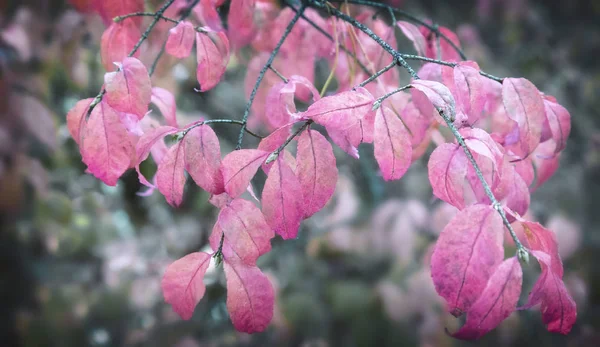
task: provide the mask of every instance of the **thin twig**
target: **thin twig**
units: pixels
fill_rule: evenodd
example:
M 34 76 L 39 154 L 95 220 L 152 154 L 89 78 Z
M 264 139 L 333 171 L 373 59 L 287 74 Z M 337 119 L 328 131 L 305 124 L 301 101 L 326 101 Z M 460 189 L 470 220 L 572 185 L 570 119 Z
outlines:
M 499 213 L 505 226 L 508 230 L 515 243 L 517 250 L 517 254 L 520 259 L 528 259 L 528 255 L 527 251 L 519 240 L 515 232 L 507 218 L 504 210 L 501 205 L 495 197 L 472 153 L 466 144 L 462 136 L 454 124 L 451 118 L 452 115 L 446 115 L 442 109 L 436 107 L 437 111 L 444 120 L 456 139 L 458 143 L 463 149 L 470 163 L 473 167 L 477 176 L 483 187 L 486 195 L 489 199 L 493 208 Z M 336 9 L 331 9 L 331 14 L 351 24 L 369 36 L 374 40 L 390 54 L 395 58 L 399 58 L 402 66 L 406 66 L 402 62 L 408 65 L 400 53 L 395 50 L 367 27 L 353 18 L 348 16 Z M 419 77 L 409 65 L 407 70 L 415 80 L 421 79 Z
M 182 132 L 182 136 L 186 136 L 188 132 L 195 128 L 205 124 L 217 123 L 224 124 L 230 124 L 243 125 L 243 122 L 239 120 L 225 119 L 209 119 L 207 120 L 195 123 L 184 130 Z M 245 131 L 252 136 L 253 136 L 260 139 L 265 138 L 262 136 L 257 134 L 246 128 Z
M 373 106 L 373 110 L 375 110 L 379 108 L 384 100 L 397 93 L 403 91 L 412 87 L 410 84 L 396 89 L 382 96 L 374 101 Z
M 269 67 L 273 62 L 281 47 L 290 33 L 292 29 L 300 17 L 303 13 L 306 7 L 306 3 L 303 3 L 287 26 L 282 36 L 277 44 L 271 53 L 266 63 L 260 71 L 256 82 L 251 93 L 248 101 L 246 105 L 244 113 L 242 119 L 243 124 L 239 134 L 236 149 L 241 149 L 243 138 L 244 132 L 247 126 L 247 121 L 250 111 L 252 105 L 265 74 Z
M 156 13 L 152 12 L 134 12 L 136 13 L 131 13 L 124 15 L 118 16 L 113 18 L 113 21 L 116 23 L 120 22 L 128 18 L 133 17 L 139 16 L 156 17 Z M 177 24 L 179 24 L 180 21 L 161 15 L 160 14 L 160 19 Z
M 394 59 L 390 64 L 386 66 L 372 75 L 366 80 L 359 84 L 358 87 L 363 87 L 369 83 L 376 79 L 383 74 L 397 65 L 397 63 Z
M 271 65 L 269 65 L 269 69 L 277 75 L 284 83 L 288 83 L 288 79 L 276 69 Z

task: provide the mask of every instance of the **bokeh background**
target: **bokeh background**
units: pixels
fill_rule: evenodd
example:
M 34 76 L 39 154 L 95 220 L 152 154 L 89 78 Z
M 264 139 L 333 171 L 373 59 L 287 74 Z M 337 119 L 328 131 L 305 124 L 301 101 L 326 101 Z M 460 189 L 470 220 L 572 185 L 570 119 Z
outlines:
M 177 209 L 171 208 L 158 193 L 145 198 L 135 194 L 142 189 L 134 172 L 128 172 L 116 187 L 108 187 L 86 173 L 80 155 L 65 126 L 65 115 L 77 100 L 98 94 L 104 72 L 99 61 L 99 39 L 104 27 L 98 18 L 81 15 L 63 0 L 4 0 L 0 2 L 0 346 L 352 346 L 600 346 L 600 55 L 600 1 L 499 0 L 455 1 L 414 0 L 394 1 L 405 9 L 457 31 L 467 55 L 496 76 L 527 77 L 543 91 L 556 97 L 572 114 L 572 131 L 557 174 L 532 196 L 531 215 L 556 232 L 566 269 L 565 281 L 578 306 L 578 321 L 568 337 L 547 333 L 536 310 L 515 313 L 496 330 L 474 344 L 455 341 L 444 332 L 455 330 L 461 323 L 444 312 L 429 275 L 428 260 L 436 236 L 455 211 L 433 199 L 427 178 L 426 159 L 417 161 L 402 180 L 386 184 L 378 174 L 370 146 L 361 147 L 361 161 L 339 155 L 340 178 L 336 194 L 326 209 L 303 223 L 298 239 L 285 242 L 274 238 L 273 251 L 260 259 L 259 266 L 270 275 L 277 292 L 276 312 L 268 331 L 252 336 L 235 332 L 227 316 L 222 268 L 209 268 L 207 292 L 190 321 L 182 321 L 162 299 L 160 280 L 165 267 L 180 256 L 205 248 L 217 210 L 207 202 L 208 195 L 189 183 L 183 205 Z M 193 60 L 177 64 L 167 61 L 160 65 L 153 82 L 176 93 L 180 119 L 215 118 L 240 118 L 244 105 L 244 61 L 233 61 L 222 84 L 208 93 L 196 94 Z M 232 149 L 238 128 L 216 127 L 225 152 Z M 536 278 L 534 266 L 525 272 L 525 293 Z M 400 38 L 400 46 L 410 52 L 413 46 Z M 153 163 L 145 163 L 144 171 L 151 172 Z

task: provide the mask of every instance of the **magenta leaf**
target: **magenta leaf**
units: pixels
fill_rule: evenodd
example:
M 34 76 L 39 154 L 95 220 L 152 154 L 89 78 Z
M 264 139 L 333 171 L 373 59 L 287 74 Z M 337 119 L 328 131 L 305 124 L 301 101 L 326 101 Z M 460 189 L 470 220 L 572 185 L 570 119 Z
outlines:
M 553 102 L 547 99 L 543 99 L 547 121 L 549 127 L 554 141 L 556 144 L 555 153 L 562 151 L 566 146 L 566 142 L 571 130 L 571 118 L 569 112 L 562 106 L 555 102 Z
M 211 194 L 220 194 L 224 192 L 223 176 L 220 170 L 221 162 L 220 145 L 217 137 L 213 130 L 207 125 L 202 125 L 194 128 L 187 133 L 184 139 L 185 145 L 185 168 L 197 185 Z
M 461 147 L 455 144 L 445 143 L 436 148 L 431 154 L 428 165 L 428 173 L 430 182 L 433 189 L 433 194 L 440 199 L 460 209 L 464 208 L 465 204 L 464 189 L 464 181 L 467 173 L 468 161 L 464 152 Z
M 173 310 L 184 319 L 187 320 L 192 317 L 195 307 L 205 294 L 205 286 L 203 282 L 203 278 L 210 264 L 211 255 L 203 252 L 195 252 L 187 255 L 177 260 L 168 266 L 162 280 L 161 285 L 165 301 L 172 306 Z
M 168 38 L 166 44 L 165 49 L 167 53 L 178 58 L 185 58 L 189 56 L 191 52 L 194 42 L 196 31 L 194 27 L 190 22 L 186 21 L 182 21 L 174 27 L 170 29 Z
M 564 272 L 561 258 L 560 257 L 558 249 L 558 244 L 556 240 L 556 235 L 552 231 L 545 228 L 539 223 L 521 220 L 521 224 L 524 230 L 526 245 L 529 249 L 546 253 L 550 258 L 550 263 L 551 271 L 556 274 L 560 278 L 562 278 Z
M 184 169 L 185 161 L 185 141 L 179 141 L 170 148 L 158 166 L 156 174 L 156 185 L 159 191 L 163 194 L 170 205 L 176 207 L 180 205 L 183 199 L 184 188 L 186 180 Z
M 386 181 L 399 179 L 404 175 L 411 163 L 412 153 L 412 146 L 410 136 L 403 123 L 394 112 L 384 105 L 377 110 L 375 119 L 374 136 L 374 153 L 384 178 Z
M 239 198 L 232 201 L 221 210 L 211 238 L 220 240 L 221 234 L 224 233 L 224 240 L 235 254 L 235 257 L 248 265 L 255 265 L 258 258 L 271 250 L 270 240 L 274 235 L 273 231 L 267 223 L 261 211 L 251 202 Z M 226 259 L 229 254 L 225 253 Z
M 577 318 L 576 303 L 568 292 L 560 275 L 551 270 L 552 264 L 551 258 L 548 254 L 541 251 L 532 251 L 531 253 L 537 258 L 541 266 L 542 272 L 529 295 L 527 303 L 521 309 L 529 308 L 541 303 L 542 320 L 547 326 L 548 331 L 564 334 L 568 334 L 575 323 Z
M 89 107 L 94 98 L 89 98 L 78 101 L 73 107 L 67 114 L 66 119 L 67 127 L 73 139 L 77 143 L 80 147 L 82 143 L 82 136 L 86 122 L 86 118 Z
M 236 330 L 247 333 L 252 333 L 264 331 L 270 322 L 273 316 L 275 294 L 273 287 L 266 275 L 263 274 L 258 267 L 247 265 L 238 261 L 224 261 L 224 269 L 227 282 L 227 298 L 226 305 L 230 315 L 231 320 Z
M 301 184 L 299 180 L 280 154 L 280 156 L 271 168 L 263 189 L 262 198 L 262 209 L 266 220 L 276 233 L 286 239 L 296 238 L 300 223 L 304 216 L 305 210 L 303 204 L 303 192 Z
M 461 57 L 451 44 L 441 37 L 439 39 L 439 45 L 440 49 L 438 52 L 438 35 L 425 26 L 421 26 L 420 28 L 422 35 L 426 38 L 427 46 L 425 54 L 427 57 L 435 59 L 441 59 L 447 61 L 460 61 Z M 438 27 L 439 32 L 443 34 L 459 48 L 460 48 L 460 43 L 456 34 L 446 27 Z
M 124 59 L 118 71 L 105 74 L 104 78 L 106 91 L 105 97 L 108 104 L 117 111 L 136 115 L 140 119 L 144 117 L 148 110 L 148 105 L 151 99 L 151 81 L 147 70 L 143 63 L 137 59 L 128 57 Z
M 221 78 L 225 72 L 229 59 L 229 42 L 224 32 L 210 33 L 196 33 L 197 64 L 197 78 L 201 91 L 207 91 L 213 88 L 220 82 Z M 216 43 L 212 40 L 210 35 L 214 36 Z
M 221 171 L 223 175 L 225 191 L 233 198 L 237 197 L 244 193 L 254 175 L 270 153 L 262 150 L 256 150 L 246 149 L 230 152 L 223 160 L 221 166 Z
M 135 165 L 139 180 L 143 184 L 149 187 L 153 187 L 141 173 L 139 169 L 139 165 L 147 158 L 152 148 L 158 141 L 162 141 L 165 136 L 174 134 L 178 132 L 177 128 L 169 126 L 161 126 L 146 132 L 141 136 L 136 145 L 136 158 Z
M 251 41 L 256 31 L 254 20 L 255 0 L 232 0 L 229 11 L 228 22 L 229 29 L 228 33 L 231 39 L 234 48 L 238 49 L 247 44 Z
M 336 165 L 336 161 L 331 144 L 320 133 L 309 128 L 299 136 L 296 160 L 297 164 L 296 173 L 302 189 L 304 199 L 303 204 L 305 212 L 303 218 L 308 218 L 323 208 L 334 193 L 338 177 L 338 171 Z
M 521 292 L 522 282 L 522 269 L 517 257 L 512 257 L 501 263 L 495 270 L 485 286 L 481 291 L 480 296 L 467 313 L 467 319 L 465 325 L 458 331 L 451 336 L 456 338 L 469 340 L 474 339 L 478 339 L 495 328 L 515 310 Z
M 293 123 L 288 124 L 284 125 L 274 131 L 260 142 L 257 149 L 263 151 L 269 152 L 273 152 L 285 142 L 291 134 Z M 267 175 L 274 162 L 267 163 L 269 164 L 263 163 L 262 168 Z M 279 155 L 285 155 L 290 152 L 283 152 Z
M 158 87 L 153 87 L 151 91 L 151 101 L 160 111 L 167 122 L 166 124 L 174 127 L 178 127 L 176 116 L 176 105 L 175 98 L 171 92 L 165 89 Z
M 484 289 L 488 280 L 496 268 L 502 261 L 504 255 L 503 242 L 503 226 L 501 218 L 491 206 L 483 205 L 473 205 L 457 213 L 440 234 L 431 259 L 431 273 L 437 293 L 446 300 L 448 311 L 455 316 L 459 316 L 469 311 Z
M 526 158 L 538 145 L 540 141 L 545 115 L 544 103 L 538 89 L 529 81 L 523 78 L 504 78 L 502 88 L 502 99 L 506 113 L 509 118 L 517 123 L 518 131 L 518 135 L 520 142 L 520 147 L 516 154 L 522 158 Z
M 81 152 L 83 161 L 88 167 L 88 171 L 108 185 L 112 186 L 116 185 L 118 179 L 130 166 L 135 151 L 127 130 L 121 122 L 120 118 L 116 111 L 109 106 L 104 100 L 93 109 L 83 132 L 83 138 Z
M 289 78 L 287 82 L 280 82 L 274 85 L 269 91 L 267 95 L 265 107 L 266 119 L 272 128 L 278 128 L 288 124 L 291 120 L 292 115 L 296 112 L 296 107 L 294 101 L 295 94 L 297 90 L 308 90 L 312 96 L 314 101 L 319 99 L 320 97 L 318 92 L 310 81 L 302 76 L 294 75 Z
M 139 30 L 132 21 L 127 20 L 117 23 L 112 23 L 104 32 L 101 38 L 101 42 L 100 51 L 102 63 L 106 71 L 112 71 L 116 69 L 114 63 L 121 62 L 125 59 L 135 46 L 137 43 L 141 34 Z M 138 49 L 132 57 L 140 57 L 140 50 Z

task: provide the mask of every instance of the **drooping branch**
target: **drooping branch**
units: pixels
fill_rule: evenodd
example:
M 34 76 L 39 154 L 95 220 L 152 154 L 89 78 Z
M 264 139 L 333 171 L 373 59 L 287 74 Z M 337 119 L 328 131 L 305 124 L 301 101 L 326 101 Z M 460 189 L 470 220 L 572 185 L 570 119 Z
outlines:
M 261 70 L 256 81 L 245 108 L 242 120 L 242 127 L 239 134 L 236 149 L 241 149 L 244 133 L 246 129 L 248 116 L 261 83 L 267 71 L 272 64 L 281 47 L 290 33 L 296 23 L 303 13 L 307 5 L 303 3 L 297 11 L 295 15 L 289 23 L 277 44 L 271 53 L 266 63 Z
M 466 155 L 484 189 L 485 194 L 489 199 L 494 209 L 498 212 L 515 243 L 517 250 L 517 254 L 520 259 L 528 261 L 528 253 L 518 238 L 512 226 L 508 220 L 505 212 L 501 205 L 495 197 L 472 153 L 466 144 L 464 139 L 451 119 L 452 115 L 447 115 L 441 108 L 436 107 L 437 111 L 444 120 L 459 144 L 462 148 Z M 416 72 L 407 64 L 402 55 L 366 26 L 355 19 L 334 8 L 330 8 L 330 13 L 335 16 L 349 23 L 369 36 L 397 60 L 402 66 L 406 68 L 410 75 L 416 80 L 420 79 Z
M 182 131 L 182 136 L 184 136 L 190 131 L 195 128 L 205 124 L 230 124 L 243 125 L 243 122 L 239 120 L 227 119 L 210 119 L 206 120 L 195 123 Z M 257 134 L 246 128 L 245 131 L 252 136 L 253 136 L 260 139 L 265 138 L 262 136 Z

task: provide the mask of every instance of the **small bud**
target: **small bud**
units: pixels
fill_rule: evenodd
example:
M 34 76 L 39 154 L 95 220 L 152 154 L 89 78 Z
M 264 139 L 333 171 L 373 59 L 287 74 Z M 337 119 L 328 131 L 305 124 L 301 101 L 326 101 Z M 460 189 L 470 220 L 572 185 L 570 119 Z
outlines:
M 374 111 L 378 109 L 378 107 L 379 109 L 381 105 L 381 101 L 379 100 L 375 101 L 373 104 L 372 111 Z
M 517 256 L 520 262 L 525 265 L 529 264 L 529 252 L 524 248 L 519 248 L 517 251 Z
M 266 158 L 265 164 L 268 164 L 274 161 L 278 158 L 279 152 L 277 151 L 273 152 Z

